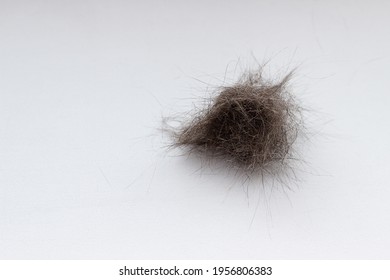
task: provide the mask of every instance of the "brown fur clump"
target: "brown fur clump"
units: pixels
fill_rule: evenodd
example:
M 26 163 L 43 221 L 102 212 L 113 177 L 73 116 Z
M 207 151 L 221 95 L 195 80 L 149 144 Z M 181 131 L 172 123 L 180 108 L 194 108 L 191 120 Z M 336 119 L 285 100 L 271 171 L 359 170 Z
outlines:
M 231 165 L 247 172 L 262 171 L 269 171 L 273 172 L 288 164 L 288 159 L 292 159 L 292 146 L 296 139 L 301 125 L 300 109 L 287 89 L 287 84 L 291 76 L 291 73 L 279 82 L 275 83 L 268 82 L 262 76 L 262 72 L 245 74 L 237 83 L 231 86 L 222 87 L 216 96 L 210 100 L 206 107 L 196 113 L 194 117 L 175 132 L 175 146 L 189 147 L 191 152 L 196 151 L 212 157 L 222 158 Z

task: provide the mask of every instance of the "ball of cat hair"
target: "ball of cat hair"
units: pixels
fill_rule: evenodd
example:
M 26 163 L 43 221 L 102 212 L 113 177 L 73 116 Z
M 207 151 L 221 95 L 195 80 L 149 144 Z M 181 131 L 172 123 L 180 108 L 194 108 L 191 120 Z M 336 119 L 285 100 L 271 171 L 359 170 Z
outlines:
M 234 85 L 221 87 L 204 107 L 196 110 L 189 119 L 183 120 L 180 127 L 174 130 L 174 147 L 185 147 L 189 153 L 196 153 L 208 158 L 218 158 L 231 165 L 247 172 L 258 172 L 266 171 L 273 172 L 288 164 L 289 159 L 293 159 L 293 145 L 302 127 L 301 108 L 298 104 L 289 90 L 288 86 L 292 73 L 287 74 L 284 78 L 276 82 L 271 82 L 263 78 L 262 70 L 246 73 Z

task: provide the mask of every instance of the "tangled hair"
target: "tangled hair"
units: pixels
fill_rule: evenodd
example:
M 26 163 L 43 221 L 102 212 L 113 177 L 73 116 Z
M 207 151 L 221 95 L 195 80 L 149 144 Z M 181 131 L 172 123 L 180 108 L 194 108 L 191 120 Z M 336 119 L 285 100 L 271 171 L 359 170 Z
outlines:
M 261 69 L 259 71 L 245 73 L 235 85 L 221 87 L 209 101 L 204 108 L 198 109 L 190 120 L 182 123 L 180 127 L 174 130 L 174 147 L 186 147 L 189 153 L 195 152 L 209 158 L 219 158 L 230 165 L 248 173 L 265 172 L 275 174 L 285 167 L 289 167 L 289 161 L 294 158 L 292 146 L 296 139 L 302 125 L 301 110 L 287 88 L 292 72 L 276 83 L 269 82 L 263 77 Z

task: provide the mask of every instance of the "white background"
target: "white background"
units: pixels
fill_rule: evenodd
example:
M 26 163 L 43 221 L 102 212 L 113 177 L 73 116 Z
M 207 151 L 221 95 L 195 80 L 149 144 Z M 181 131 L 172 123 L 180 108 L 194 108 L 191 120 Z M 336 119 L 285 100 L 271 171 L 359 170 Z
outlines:
M 388 1 L 81 1 L 0 1 L 0 259 L 201 259 L 375 259 L 390 258 L 390 187 L 388 182 L 390 129 L 389 61 L 390 37 L 388 30 L 390 5 Z M 255 58 L 261 61 L 271 59 L 269 72 L 278 74 L 281 69 L 299 66 L 291 87 L 304 106 L 311 109 L 306 117 L 311 140 L 301 147 L 306 164 L 302 171 L 297 170 L 299 180 L 291 183 L 292 191 L 248 181 L 216 168 L 204 166 L 197 159 L 180 156 L 180 151 L 168 151 L 163 147 L 170 141 L 159 132 L 162 117 L 185 111 L 199 98 L 210 94 L 210 87 L 232 82 L 239 72 Z

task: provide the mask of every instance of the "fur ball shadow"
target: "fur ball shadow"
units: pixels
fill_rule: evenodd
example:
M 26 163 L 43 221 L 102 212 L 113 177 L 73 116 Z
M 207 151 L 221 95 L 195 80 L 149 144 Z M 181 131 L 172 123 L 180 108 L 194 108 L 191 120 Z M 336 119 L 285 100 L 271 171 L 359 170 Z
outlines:
M 289 90 L 288 84 L 292 76 L 292 72 L 288 73 L 285 77 L 276 82 L 269 81 L 263 77 L 263 71 L 260 69 L 253 72 L 247 72 L 233 85 L 220 87 L 211 98 L 207 100 L 202 108 L 197 108 L 180 121 L 178 127 L 168 129 L 173 139 L 172 148 L 183 148 L 186 153 L 198 155 L 210 162 L 219 161 L 225 165 L 247 175 L 279 175 L 291 171 L 291 163 L 298 159 L 293 146 L 303 127 L 301 108 Z

